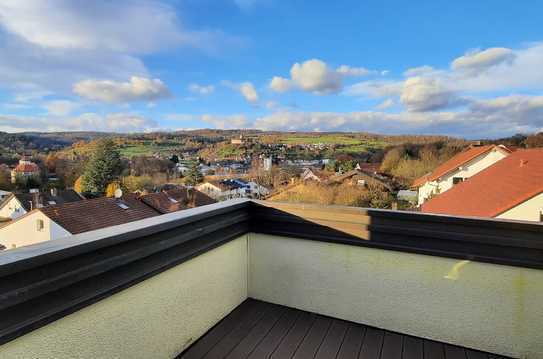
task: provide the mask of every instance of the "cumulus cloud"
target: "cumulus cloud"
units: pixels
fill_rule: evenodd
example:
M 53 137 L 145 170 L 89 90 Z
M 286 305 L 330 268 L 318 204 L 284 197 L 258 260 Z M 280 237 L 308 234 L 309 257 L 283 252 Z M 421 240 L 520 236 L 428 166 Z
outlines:
M 245 128 L 250 124 L 246 116 L 241 114 L 237 115 L 223 116 L 205 114 L 200 117 L 202 121 L 212 125 L 216 128 L 221 129 L 238 129 Z
M 463 70 L 479 72 L 487 69 L 493 66 L 506 62 L 510 62 L 514 60 L 515 55 L 512 49 L 505 48 L 490 48 L 482 51 L 478 50 L 466 53 L 465 55 L 455 59 L 451 64 L 451 68 L 455 70 Z
M 274 76 L 270 82 L 270 83 L 269 87 L 274 91 L 282 93 L 287 91 L 291 89 L 292 85 L 291 81 L 288 79 L 276 76 Z
M 445 108 L 454 104 L 457 100 L 456 94 L 450 90 L 439 80 L 434 78 L 413 77 L 406 80 L 402 91 L 400 99 L 409 111 L 430 111 Z
M 124 113 L 114 113 L 103 116 L 95 113 L 85 113 L 75 117 L 52 117 L 4 115 L 0 114 L 0 131 L 12 132 L 33 131 L 46 131 L 50 132 L 55 131 L 95 131 L 124 133 L 149 131 L 157 128 L 158 124 L 153 120 L 147 118 L 136 114 Z
M 75 102 L 67 100 L 55 100 L 53 101 L 49 101 L 44 104 L 44 108 L 48 111 L 48 113 L 54 116 L 65 116 L 71 113 L 80 106 Z
M 252 83 L 250 82 L 237 83 L 229 81 L 222 81 L 221 84 L 232 89 L 237 91 L 244 97 L 246 101 L 252 104 L 256 104 L 259 100 L 259 96 L 257 91 Z
M 208 95 L 214 92 L 216 88 L 212 85 L 200 85 L 196 83 L 193 83 L 188 86 L 190 92 L 201 95 Z
M 317 59 L 313 59 L 300 63 L 295 63 L 290 70 L 292 81 L 302 90 L 319 94 L 326 94 L 338 92 L 342 86 L 342 80 L 340 74 L 329 68 L 325 62 Z
M 134 76 L 127 82 L 119 82 L 108 80 L 84 80 L 74 85 L 73 91 L 80 96 L 90 100 L 111 103 L 121 103 L 139 101 L 151 101 L 168 97 L 172 94 L 161 80 L 157 79 L 151 79 Z
M 240 92 L 246 100 L 250 103 L 257 103 L 259 99 L 259 97 L 255 88 L 252 83 L 248 82 L 243 82 L 245 83 L 240 84 L 239 89 Z
M 285 92 L 294 88 L 309 92 L 316 94 L 330 94 L 339 92 L 343 87 L 343 78 L 351 76 L 364 76 L 373 73 L 364 67 L 353 67 L 346 65 L 342 65 L 335 70 L 329 67 L 324 61 L 317 59 L 312 59 L 301 63 L 295 63 L 290 70 L 290 79 L 278 76 L 274 76 L 270 82 L 269 86 L 273 91 L 280 92 Z

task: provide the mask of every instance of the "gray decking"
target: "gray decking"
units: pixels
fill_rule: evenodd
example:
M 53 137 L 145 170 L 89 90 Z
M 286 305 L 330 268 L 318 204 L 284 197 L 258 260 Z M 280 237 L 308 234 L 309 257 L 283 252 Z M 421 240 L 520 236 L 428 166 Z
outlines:
M 208 358 L 249 358 L 253 359 L 270 358 L 278 359 L 295 358 L 313 358 L 322 359 L 327 358 L 344 359 L 348 358 L 385 359 L 486 359 L 503 357 L 379 329 L 252 299 L 248 299 L 239 306 L 177 358 L 187 359 Z

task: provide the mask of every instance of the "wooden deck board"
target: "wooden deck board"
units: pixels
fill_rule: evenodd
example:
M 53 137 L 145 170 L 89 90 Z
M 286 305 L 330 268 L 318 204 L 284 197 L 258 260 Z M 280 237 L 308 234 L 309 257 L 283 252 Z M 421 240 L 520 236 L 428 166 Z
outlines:
M 357 359 L 474 359 L 507 358 L 500 356 L 481 352 L 431 340 L 419 338 L 329 317 L 252 299 L 247 299 L 179 356 L 178 359 L 212 359 L 216 358 L 239 359 Z

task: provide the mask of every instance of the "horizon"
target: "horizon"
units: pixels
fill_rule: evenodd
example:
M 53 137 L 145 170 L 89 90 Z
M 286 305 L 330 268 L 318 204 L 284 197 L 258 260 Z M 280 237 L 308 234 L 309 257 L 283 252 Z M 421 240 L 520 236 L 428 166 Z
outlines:
M 534 0 L 524 2 L 522 7 L 507 2 L 475 3 L 466 0 L 441 4 L 365 1 L 346 1 L 341 3 L 265 0 L 170 0 L 126 0 L 113 3 L 103 0 L 77 5 L 68 0 L 55 0 L 46 4 L 36 0 L 6 0 L 0 6 L 0 131 L 9 133 L 32 132 L 99 132 L 117 134 L 205 130 L 250 130 L 317 133 L 362 132 L 386 136 L 404 135 L 447 136 L 468 139 L 495 139 L 543 131 L 543 34 L 538 25 L 543 4 Z

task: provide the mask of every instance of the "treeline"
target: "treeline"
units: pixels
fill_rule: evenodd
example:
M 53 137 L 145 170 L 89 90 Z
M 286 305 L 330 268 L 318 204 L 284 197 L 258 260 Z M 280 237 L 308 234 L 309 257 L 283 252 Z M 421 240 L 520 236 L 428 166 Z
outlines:
M 437 166 L 446 161 L 467 147 L 469 142 L 462 140 L 451 140 L 447 141 L 442 141 L 425 144 L 415 144 L 409 143 L 387 148 L 380 167 L 381 171 L 394 177 L 405 186 L 409 186 L 414 180 L 434 170 Z

